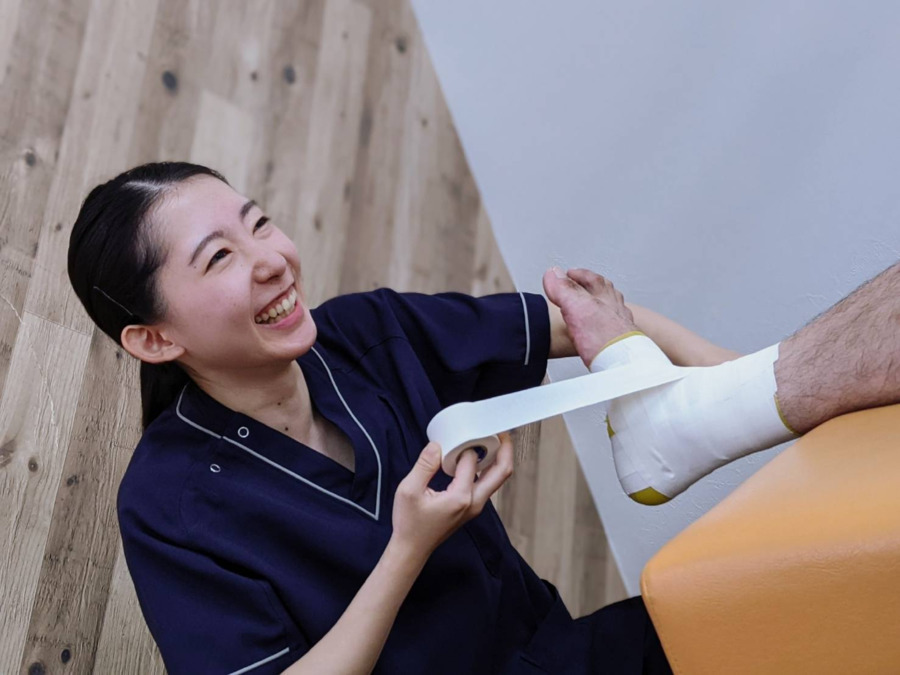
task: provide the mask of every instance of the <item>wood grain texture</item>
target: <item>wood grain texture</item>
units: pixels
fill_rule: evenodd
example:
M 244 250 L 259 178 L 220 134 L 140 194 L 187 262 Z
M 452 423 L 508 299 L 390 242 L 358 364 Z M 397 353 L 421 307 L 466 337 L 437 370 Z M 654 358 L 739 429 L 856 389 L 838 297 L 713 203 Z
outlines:
M 44 562 L 55 563 L 47 557 L 48 536 L 56 517 L 64 518 L 56 505 L 74 423 L 78 394 L 87 360 L 89 337 L 26 312 L 21 321 L 10 363 L 9 374 L 0 405 L 0 445 L 3 449 L 3 465 L 0 471 L 0 520 L 4 536 L 3 555 L 0 559 L 0 585 L 4 609 L 0 615 L 0 673 L 17 673 Z M 104 531 L 103 536 L 114 538 L 116 529 Z
M 254 0 L 0 0 L 0 519 L 4 554 L 0 556 L 0 673 L 165 673 L 161 658 L 143 620 L 123 555 L 115 515 L 115 492 L 141 431 L 137 363 L 92 326 L 70 288 L 65 266 L 69 231 L 82 201 L 91 187 L 138 163 L 186 158 L 218 168 L 238 190 L 257 200 L 298 245 L 307 297 L 313 306 L 334 295 L 386 286 L 429 293 L 452 290 L 478 295 L 514 290 L 408 0 Z M 539 573 L 557 585 L 574 616 L 626 596 L 562 419 L 516 430 L 517 472 L 494 499 L 514 544 Z

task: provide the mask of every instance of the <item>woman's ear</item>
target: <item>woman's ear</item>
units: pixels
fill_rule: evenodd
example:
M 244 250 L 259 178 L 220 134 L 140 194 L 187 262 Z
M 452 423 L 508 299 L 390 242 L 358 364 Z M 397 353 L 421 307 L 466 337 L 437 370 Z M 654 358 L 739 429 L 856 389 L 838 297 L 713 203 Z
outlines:
M 184 353 L 184 348 L 165 337 L 157 327 L 138 324 L 124 326 L 120 338 L 123 348 L 131 355 L 142 361 L 155 364 L 174 361 Z

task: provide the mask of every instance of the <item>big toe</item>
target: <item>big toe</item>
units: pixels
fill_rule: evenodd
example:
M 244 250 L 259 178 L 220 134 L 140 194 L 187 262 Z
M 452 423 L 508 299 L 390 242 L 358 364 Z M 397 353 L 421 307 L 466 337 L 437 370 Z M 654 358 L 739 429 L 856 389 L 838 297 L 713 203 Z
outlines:
M 577 283 L 569 278 L 563 272 L 563 277 L 558 277 L 554 267 L 546 271 L 543 276 L 543 285 L 546 295 L 552 302 L 558 306 L 562 306 L 566 301 L 576 297 L 580 288 Z

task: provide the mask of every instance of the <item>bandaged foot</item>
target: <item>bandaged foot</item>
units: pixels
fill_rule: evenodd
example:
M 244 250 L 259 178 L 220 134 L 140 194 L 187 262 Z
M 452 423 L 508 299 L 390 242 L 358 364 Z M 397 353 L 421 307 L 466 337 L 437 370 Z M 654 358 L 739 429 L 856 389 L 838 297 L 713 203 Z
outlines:
M 625 335 L 605 347 L 591 362 L 590 371 L 595 372 L 625 365 L 644 365 L 651 369 L 674 368 L 689 372 L 681 380 L 612 400 L 608 408 L 607 425 L 617 474 L 624 491 L 640 504 L 655 505 L 665 503 L 704 476 L 728 462 L 798 437 L 784 420 L 777 403 L 774 364 L 778 357 L 778 344 L 749 355 L 711 367 L 682 368 L 674 365 L 651 339 L 639 332 Z

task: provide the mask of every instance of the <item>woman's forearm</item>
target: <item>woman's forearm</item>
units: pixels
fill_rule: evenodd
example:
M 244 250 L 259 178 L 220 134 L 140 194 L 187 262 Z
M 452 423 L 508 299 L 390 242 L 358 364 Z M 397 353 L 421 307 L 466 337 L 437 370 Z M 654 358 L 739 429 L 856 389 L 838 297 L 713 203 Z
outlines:
M 282 675 L 301 675 L 327 673 L 368 674 L 373 670 L 401 605 L 428 558 L 404 548 L 392 537 L 377 564 L 338 621 L 325 636 L 294 664 L 284 671 Z
M 569 336 L 566 325 L 559 307 L 547 300 L 548 309 L 550 321 L 550 346 L 548 358 L 559 358 L 577 356 L 578 354 L 574 344 Z
M 631 310 L 638 328 L 655 342 L 676 366 L 710 366 L 740 357 L 740 353 L 719 346 L 712 343 L 670 319 L 646 308 L 626 302 L 626 306 Z
M 625 304 L 631 311 L 638 329 L 651 338 L 676 365 L 687 366 L 707 366 L 714 365 L 740 357 L 740 353 L 715 345 L 672 320 L 644 307 L 627 302 Z M 576 356 L 577 351 L 569 335 L 559 307 L 548 301 L 548 308 L 550 316 L 551 336 L 549 358 Z

